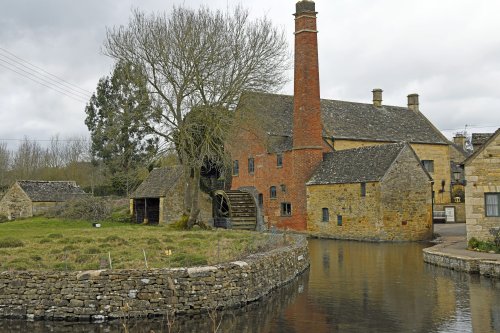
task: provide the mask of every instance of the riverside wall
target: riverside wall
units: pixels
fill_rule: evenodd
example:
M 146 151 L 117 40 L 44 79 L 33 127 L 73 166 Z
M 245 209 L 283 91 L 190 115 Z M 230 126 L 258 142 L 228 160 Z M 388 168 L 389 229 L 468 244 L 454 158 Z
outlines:
M 206 313 L 208 310 L 239 307 L 261 298 L 274 289 L 284 285 L 309 267 L 309 259 L 307 241 L 304 236 L 297 235 L 292 245 L 247 257 L 243 260 L 212 266 L 169 269 L 129 270 L 107 270 L 62 272 L 48 271 L 10 271 L 0 272 L 0 318 L 10 318 L 36 320 L 100 321 L 121 318 L 133 318 L 163 316 L 168 313 L 187 314 Z

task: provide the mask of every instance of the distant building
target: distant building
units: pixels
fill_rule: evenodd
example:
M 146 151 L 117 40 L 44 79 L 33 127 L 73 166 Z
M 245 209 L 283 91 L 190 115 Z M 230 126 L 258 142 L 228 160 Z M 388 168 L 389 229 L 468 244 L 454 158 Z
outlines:
M 493 134 L 494 133 L 474 133 L 473 132 L 471 141 L 473 148 L 473 150 L 474 152 L 478 150 Z
M 466 187 L 465 191 L 466 199 L 466 212 L 467 240 L 473 237 L 479 240 L 492 240 L 493 236 L 489 233 L 492 228 L 500 228 L 500 128 L 494 134 L 490 135 L 488 139 L 465 161 Z
M 0 214 L 4 215 L 11 219 L 29 217 L 40 215 L 46 212 L 50 209 L 69 200 L 80 197 L 87 194 L 73 181 L 40 181 L 25 180 L 21 181 L 17 181 L 8 190 L 0 201 Z

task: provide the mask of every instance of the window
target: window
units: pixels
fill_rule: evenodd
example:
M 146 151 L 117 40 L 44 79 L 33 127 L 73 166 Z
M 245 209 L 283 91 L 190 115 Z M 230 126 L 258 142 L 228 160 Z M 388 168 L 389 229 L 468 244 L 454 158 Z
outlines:
M 270 189 L 270 197 L 271 199 L 275 199 L 276 197 L 276 188 L 275 186 L 271 186 Z
M 329 212 L 328 208 L 322 208 L 322 222 L 329 222 Z
M 258 202 L 259 206 L 261 206 L 262 208 L 263 204 L 263 199 L 264 201 L 263 196 L 263 195 L 264 194 L 260 193 L 258 195 Z
M 286 193 L 286 185 L 285 184 L 281 184 L 280 187 L 281 187 L 281 191 Z
M 360 192 L 361 196 L 361 197 L 365 197 L 366 195 L 366 183 L 361 183 L 360 186 L 361 194 Z
M 342 226 L 343 220 L 342 215 L 337 215 L 337 224 L 338 226 Z
M 485 193 L 485 216 L 492 217 L 496 217 L 500 216 L 500 193 Z
M 430 173 L 433 173 L 434 171 L 434 161 L 432 160 L 422 160 L 422 164 L 425 169 Z
M 239 162 L 238 160 L 234 160 L 233 163 L 233 175 L 237 176 L 239 173 Z
M 255 173 L 254 172 L 254 158 L 249 158 L 248 161 L 248 172 L 251 174 Z
M 459 172 L 454 172 L 453 174 L 454 180 L 459 181 L 461 177 L 461 173 Z
M 283 202 L 285 203 L 281 203 L 281 215 L 284 216 L 291 216 L 291 203 Z
M 283 166 L 283 158 L 282 154 L 277 154 L 277 167 L 279 168 Z

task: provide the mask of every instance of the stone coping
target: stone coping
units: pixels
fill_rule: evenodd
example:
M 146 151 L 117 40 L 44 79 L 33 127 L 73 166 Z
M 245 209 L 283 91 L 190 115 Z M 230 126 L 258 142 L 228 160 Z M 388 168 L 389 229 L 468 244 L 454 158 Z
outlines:
M 500 279 L 500 255 L 493 255 L 486 253 L 479 253 L 466 250 L 464 241 L 449 241 L 446 240 L 432 247 L 423 249 L 423 254 L 424 262 L 438 266 L 458 271 L 474 274 L 478 274 L 489 277 Z

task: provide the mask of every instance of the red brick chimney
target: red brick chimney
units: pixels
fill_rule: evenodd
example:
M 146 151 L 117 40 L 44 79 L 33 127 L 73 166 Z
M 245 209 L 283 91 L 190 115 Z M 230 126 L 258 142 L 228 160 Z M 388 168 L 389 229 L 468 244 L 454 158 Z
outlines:
M 296 3 L 295 26 L 295 51 L 294 74 L 294 106 L 293 145 L 294 149 L 300 149 L 312 147 L 321 147 L 323 142 L 322 137 L 322 130 L 320 104 L 319 71 L 318 66 L 318 53 L 315 2 L 311 1 L 303 0 Z
M 322 153 L 323 145 L 320 100 L 316 16 L 315 5 L 313 1 L 302 0 L 296 3 L 295 24 L 294 98 L 293 125 L 293 176 L 290 182 L 290 193 L 294 193 L 290 201 L 292 214 L 289 218 L 283 219 L 281 227 L 288 227 L 298 230 L 307 230 L 307 214 L 306 183 L 316 168 L 322 160 Z

